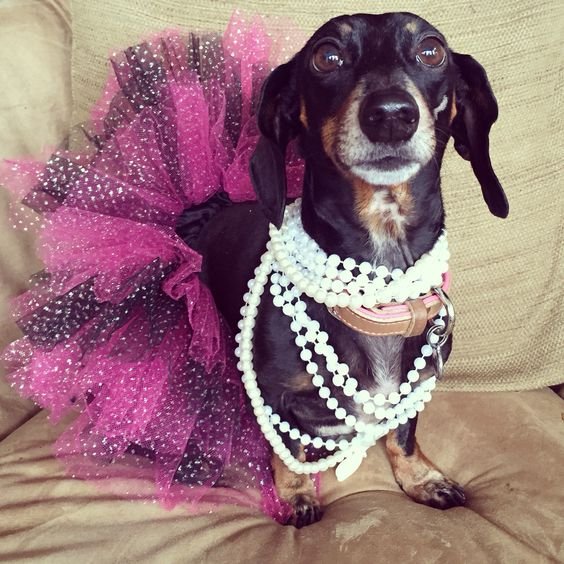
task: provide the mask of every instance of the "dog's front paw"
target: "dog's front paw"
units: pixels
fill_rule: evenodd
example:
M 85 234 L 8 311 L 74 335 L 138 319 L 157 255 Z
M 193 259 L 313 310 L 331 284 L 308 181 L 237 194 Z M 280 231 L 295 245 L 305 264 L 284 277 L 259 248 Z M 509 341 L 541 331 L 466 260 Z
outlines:
M 407 488 L 405 484 L 402 487 L 407 494 L 417 502 L 439 509 L 448 509 L 454 507 L 466 505 L 466 496 L 463 488 L 455 482 L 443 476 L 435 478 L 417 484 L 410 484 Z
M 312 495 L 300 493 L 294 496 L 289 502 L 292 508 L 292 514 L 286 522 L 285 525 L 292 525 L 297 528 L 301 528 L 312 524 L 320 520 L 322 516 L 322 510 L 319 501 Z

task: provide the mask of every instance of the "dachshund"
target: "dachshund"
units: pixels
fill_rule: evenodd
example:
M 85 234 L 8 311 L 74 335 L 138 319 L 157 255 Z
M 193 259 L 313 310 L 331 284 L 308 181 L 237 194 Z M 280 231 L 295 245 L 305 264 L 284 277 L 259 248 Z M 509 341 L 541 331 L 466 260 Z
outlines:
M 498 217 L 507 217 L 509 205 L 489 159 L 489 132 L 498 115 L 497 103 L 483 68 L 473 57 L 451 51 L 442 33 L 421 18 L 408 12 L 377 15 L 360 14 L 336 17 L 320 27 L 291 60 L 274 69 L 265 80 L 256 114 L 261 135 L 251 160 L 250 173 L 258 202 L 222 207 L 202 230 L 197 246 L 203 256 L 202 276 L 227 323 L 236 333 L 245 291 L 268 241 L 269 224 L 281 225 L 287 200 L 285 158 L 289 143 L 296 142 L 305 164 L 301 217 L 304 229 L 326 253 L 404 270 L 432 248 L 444 226 L 444 210 L 440 187 L 440 168 L 447 142 L 452 135 L 457 153 L 470 162 L 489 210 Z M 353 429 L 336 419 L 319 396 L 305 370 L 286 317 L 270 300 L 262 299 L 258 311 L 253 342 L 255 372 L 266 404 L 303 432 L 337 440 L 351 437 Z M 360 387 L 373 394 L 397 391 L 425 340 L 425 336 L 369 336 L 359 333 L 329 314 L 327 307 L 304 296 L 309 314 L 327 332 L 338 356 L 349 366 Z M 406 494 L 417 502 L 443 509 L 465 504 L 464 488 L 447 477 L 422 453 L 415 438 L 416 417 L 387 434 L 386 449 L 396 481 Z M 311 476 L 292 473 L 274 453 L 272 464 L 278 495 L 293 508 L 289 523 L 299 528 L 320 520 L 322 511 Z M 362 418 L 362 409 L 334 386 L 331 392 L 349 412 Z M 294 457 L 304 457 L 299 441 L 285 440 Z M 451 338 L 441 350 L 444 361 L 450 352 Z M 320 372 L 330 383 L 329 373 L 320 365 Z

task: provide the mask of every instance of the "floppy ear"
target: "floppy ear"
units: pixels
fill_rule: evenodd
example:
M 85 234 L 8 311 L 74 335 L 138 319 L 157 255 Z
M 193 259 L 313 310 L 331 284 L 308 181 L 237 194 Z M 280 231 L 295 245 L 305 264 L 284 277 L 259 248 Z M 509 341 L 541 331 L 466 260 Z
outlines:
M 498 217 L 506 218 L 509 210 L 508 202 L 502 187 L 492 167 L 489 152 L 489 132 L 498 115 L 498 107 L 484 68 L 469 55 L 453 53 L 454 61 L 458 69 L 459 74 L 456 85 L 455 96 L 457 113 L 451 125 L 451 130 L 456 151 L 465 159 L 470 161 L 474 173 L 481 186 L 483 197 L 491 213 Z
M 296 63 L 295 59 L 278 67 L 268 76 L 263 86 L 257 114 L 258 125 L 261 135 L 250 161 L 250 175 L 255 192 L 266 216 L 270 222 L 280 228 L 283 219 L 287 188 L 286 183 L 285 156 L 288 143 L 299 132 L 299 104 L 295 73 Z

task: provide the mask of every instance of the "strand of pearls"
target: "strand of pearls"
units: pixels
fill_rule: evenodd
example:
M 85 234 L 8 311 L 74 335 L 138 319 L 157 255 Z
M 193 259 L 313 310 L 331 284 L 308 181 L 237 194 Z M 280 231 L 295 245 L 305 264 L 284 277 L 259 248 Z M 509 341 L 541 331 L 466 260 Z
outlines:
M 409 299 L 415 299 L 442 284 L 442 275 L 448 271 L 448 260 L 450 256 L 445 230 L 440 235 L 432 249 L 404 271 L 398 268 L 390 270 L 382 265 L 375 268 L 368 262 L 358 263 L 352 258 L 343 259 L 335 254 L 327 255 L 305 231 L 301 223 L 300 208 L 302 202 L 298 200 L 287 207 L 283 225 L 279 231 L 274 225 L 270 225 L 270 237 L 272 253 L 281 270 L 301 292 L 313 299 L 330 307 L 363 307 L 371 308 L 378 304 L 395 302 L 402 303 Z
M 439 338 L 437 331 L 428 331 L 427 339 L 407 376 L 408 381 L 401 384 L 399 390 L 386 396 L 358 389 L 358 381 L 350 375 L 348 365 L 340 362 L 326 332 L 321 330 L 318 322 L 308 317 L 306 304 L 300 297 L 303 293 L 328 306 L 336 299 L 336 305 L 354 305 L 352 297 L 361 298 L 363 306 L 382 296 L 381 292 L 371 291 L 375 281 L 379 291 L 389 289 L 394 299 L 399 300 L 396 281 L 404 281 L 402 272 L 385 273 L 381 266 L 375 269 L 367 263 L 356 264 L 354 260 L 327 257 L 303 232 L 299 218 L 299 201 L 288 208 L 280 233 L 284 235 L 278 239 L 276 229 L 271 227 L 271 239 L 252 280 L 248 282 L 249 291 L 245 294 L 235 352 L 239 359 L 238 366 L 243 375 L 242 380 L 258 423 L 273 450 L 292 472 L 303 474 L 317 473 L 337 465 L 337 477 L 344 480 L 359 467 L 368 449 L 381 437 L 417 415 L 431 399 L 431 393 L 437 384 L 435 376 L 419 383 L 419 371 L 425 367 Z M 273 302 L 290 320 L 290 327 L 295 335 L 295 342 L 319 395 L 336 417 L 349 427 L 353 436 L 351 440 L 342 439 L 338 441 L 311 436 L 292 426 L 264 403 L 253 365 L 253 335 L 260 302 L 269 279 Z M 333 395 L 313 358 L 313 352 L 321 357 L 331 375 L 331 383 L 354 401 L 371 420 L 366 422 L 347 412 Z M 283 434 L 305 446 L 330 451 L 329 455 L 314 462 L 303 462 L 294 457 L 282 440 Z M 442 264 L 445 260 L 446 236 L 442 234 L 444 244 L 438 245 L 429 253 L 424 272 L 433 265 L 436 280 L 448 269 Z M 413 296 L 416 286 L 423 295 L 430 290 L 431 277 L 425 274 L 415 278 L 413 272 L 405 281 L 420 284 L 409 289 Z M 433 322 L 432 328 L 444 329 L 446 312 L 443 308 Z M 331 280 L 330 291 L 320 288 L 321 283 L 328 287 L 326 280 Z M 343 275 L 348 282 L 342 287 L 333 283 L 339 281 L 344 284 Z M 343 295 L 352 298 L 346 304 Z M 354 295 L 348 294 L 349 290 L 358 292 Z M 350 288 L 353 282 L 359 286 Z

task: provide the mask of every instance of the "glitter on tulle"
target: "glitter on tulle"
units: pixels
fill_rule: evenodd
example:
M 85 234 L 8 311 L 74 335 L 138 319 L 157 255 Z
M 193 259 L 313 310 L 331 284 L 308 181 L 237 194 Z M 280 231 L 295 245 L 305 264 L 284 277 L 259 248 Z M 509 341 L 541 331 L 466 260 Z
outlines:
M 177 234 L 182 212 L 218 196 L 235 202 L 255 199 L 248 173 L 249 158 L 259 137 L 254 116 L 261 83 L 274 64 L 273 53 L 287 55 L 288 44 L 267 34 L 260 18 L 247 22 L 235 15 L 223 36 L 168 33 L 115 54 L 111 59 L 112 72 L 100 101 L 92 110 L 90 124 L 80 129 L 85 142 L 55 152 L 45 165 L 29 161 L 10 162 L 3 168 L 1 180 L 28 209 L 39 213 L 39 252 L 46 268 L 32 277 L 30 290 L 13 301 L 14 315 L 25 336 L 4 351 L 10 380 L 19 391 L 50 411 L 55 422 L 73 411 L 79 415 L 58 440 L 55 449 L 73 475 L 104 481 L 122 495 L 161 500 L 168 505 L 206 500 L 256 504 L 276 519 L 284 520 L 288 511 L 275 494 L 266 444 L 247 405 L 232 354 L 234 344 L 216 310 L 210 292 L 198 279 L 202 257 Z M 304 167 L 292 150 L 287 160 L 289 196 L 298 196 Z M 15 206 L 14 221 L 21 227 L 34 223 L 31 216 Z

